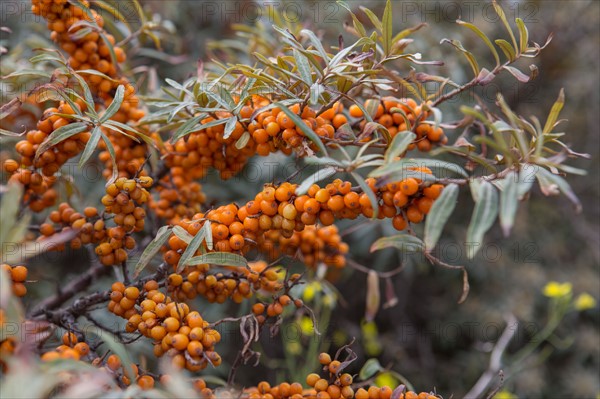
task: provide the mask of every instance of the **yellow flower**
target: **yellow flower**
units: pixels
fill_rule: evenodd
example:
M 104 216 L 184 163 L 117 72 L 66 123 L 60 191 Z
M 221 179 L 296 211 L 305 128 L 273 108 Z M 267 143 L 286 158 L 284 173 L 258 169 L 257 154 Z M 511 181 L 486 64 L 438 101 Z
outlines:
M 315 296 L 316 292 L 320 290 L 321 286 L 319 282 L 316 281 L 306 285 L 303 295 L 303 300 L 306 302 L 310 302 Z
M 380 387 L 387 386 L 391 388 L 392 390 L 396 388 L 397 387 L 399 382 L 398 381 L 392 374 L 388 372 L 385 372 L 380 374 L 375 378 L 374 383 L 376 386 Z
M 312 321 L 310 317 L 306 316 L 304 316 L 300 321 L 300 328 L 303 334 L 306 335 L 312 335 L 314 330 L 314 326 Z
M 575 309 L 579 311 L 583 311 L 589 309 L 595 308 L 596 306 L 596 301 L 592 296 L 587 293 L 582 293 L 576 298 L 575 303 Z
M 572 284 L 568 282 L 563 283 L 559 283 L 555 281 L 550 281 L 552 282 L 547 283 L 543 290 L 543 294 L 548 297 L 553 298 L 560 298 L 566 296 L 570 294 L 572 289 Z
M 518 397 L 508 391 L 504 390 L 501 390 L 503 391 L 499 391 L 496 395 L 494 395 L 493 399 L 517 399 Z

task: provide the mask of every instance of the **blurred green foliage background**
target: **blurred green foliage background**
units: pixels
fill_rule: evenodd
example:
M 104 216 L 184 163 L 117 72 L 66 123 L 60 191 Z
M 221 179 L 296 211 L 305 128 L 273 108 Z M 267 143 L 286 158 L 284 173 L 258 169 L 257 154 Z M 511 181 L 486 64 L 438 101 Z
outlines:
M 443 106 L 445 121 L 457 120 L 459 104 L 480 98 L 492 107 L 497 92 L 502 92 L 511 107 L 524 116 L 536 115 L 543 120 L 563 86 L 567 97 L 561 117 L 568 120 L 560 124 L 574 150 L 591 154 L 591 160 L 576 160 L 575 165 L 589 170 L 588 176 L 569 176 L 569 180 L 583 204 L 583 212 L 577 215 L 565 198 L 545 198 L 537 188 L 529 201 L 521 205 L 513 235 L 504 239 L 498 225 L 487 234 L 485 249 L 473 261 L 466 260 L 464 241 L 472 200 L 466 191 L 460 199 L 465 205 L 455 212 L 440 243 L 440 258 L 468 267 L 472 290 L 466 303 L 457 305 L 462 283 L 460 273 L 433 267 L 423 259 L 401 258 L 392 250 L 369 255 L 369 247 L 376 238 L 394 232 L 389 222 L 354 221 L 340 224 L 356 261 L 379 270 L 392 270 L 402 261 L 407 265 L 392 281 L 399 303 L 378 313 L 375 323 L 365 328 L 363 322 L 366 276 L 349 268 L 334 282 L 341 297 L 323 329 L 321 347 L 335 349 L 354 337 L 360 365 L 369 357 L 378 357 L 382 365 L 391 365 L 419 390 L 435 389 L 446 397 L 464 395 L 488 366 L 490 352 L 504 327 L 504 314 L 513 313 L 522 324 L 507 352 L 508 358 L 531 338 L 531 332 L 541 329 L 547 319 L 547 300 L 540 292 L 549 280 L 570 281 L 576 294 L 584 291 L 600 297 L 600 182 L 598 173 L 600 157 L 600 54 L 600 3 L 594 0 L 501 2 L 510 21 L 519 16 L 528 26 L 531 40 L 542 44 L 552 32 L 555 38 L 534 62 L 539 68 L 538 78 L 524 85 L 505 73 L 488 86 L 476 89 Z M 166 28 L 161 34 L 164 53 L 152 48 L 151 40 L 143 35 L 128 51 L 131 70 L 143 80 L 139 84 L 151 92 L 166 77 L 179 81 L 196 73 L 197 59 L 207 60 L 215 54 L 209 42 L 234 37 L 233 23 L 252 24 L 260 13 L 265 24 L 270 24 L 269 11 L 274 6 L 288 19 L 297 20 L 320 34 L 326 45 L 337 45 L 340 34 L 348 44 L 353 39 L 342 27 L 351 18 L 334 1 L 144 1 L 145 10 Z M 429 26 L 413 34 L 414 42 L 407 50 L 422 53 L 424 60 L 444 60 L 443 67 L 396 64 L 403 75 L 413 66 L 417 71 L 448 76 L 459 83 L 469 80 L 470 68 L 452 47 L 439 41 L 444 38 L 455 38 L 476 55 L 482 66 L 492 65 L 492 58 L 484 44 L 473 33 L 454 24 L 458 17 L 476 24 L 492 38 L 506 36 L 489 2 L 447 1 L 394 1 L 394 23 L 397 31 L 424 22 Z M 506 382 L 505 389 L 522 397 L 595 397 L 600 391 L 600 316 L 597 308 L 569 316 L 557 334 L 562 342 L 544 362 L 533 362 Z M 302 367 L 314 368 L 311 357 L 319 347 L 293 329 L 284 330 L 283 338 L 264 339 L 260 371 L 244 365 L 238 372 L 239 383 L 257 383 L 257 376 L 272 381 L 294 377 Z M 15 16 L 4 16 L 1 24 L 13 30 L 12 34 L 2 33 L 2 45 L 26 59 L 28 45 L 33 47 L 49 36 L 43 25 L 30 16 Z M 211 175 L 203 183 L 209 199 L 220 204 L 232 200 L 240 202 L 258 189 L 264 180 L 236 178 L 223 184 Z M 74 274 L 88 266 L 85 253 L 77 253 L 75 263 L 63 263 L 63 270 L 33 269 L 41 281 L 31 295 L 41 297 L 54 290 L 53 276 Z M 215 319 L 247 310 L 231 306 L 213 307 L 205 309 L 207 319 Z M 223 358 L 231 363 L 241 342 L 234 332 L 224 338 L 232 343 Z M 384 1 L 350 2 L 352 9 L 364 4 L 380 16 Z M 80 203 L 85 204 L 102 188 L 82 186 Z M 275 171 L 285 169 L 292 161 L 276 156 L 269 159 Z M 116 2 L 123 14 L 135 16 L 128 2 Z M 149 353 L 150 345 L 139 344 L 140 351 Z M 461 132 L 448 132 L 451 140 Z M 518 63 L 526 71 L 527 62 Z M 323 286 L 310 286 L 319 291 Z

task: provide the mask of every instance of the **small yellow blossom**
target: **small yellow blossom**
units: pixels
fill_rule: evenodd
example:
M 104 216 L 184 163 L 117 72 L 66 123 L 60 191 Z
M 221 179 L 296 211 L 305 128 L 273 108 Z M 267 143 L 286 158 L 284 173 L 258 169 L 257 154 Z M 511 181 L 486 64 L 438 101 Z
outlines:
M 387 386 L 391 388 L 391 389 L 395 389 L 398 385 L 399 383 L 398 379 L 394 377 L 391 373 L 387 372 L 385 372 L 380 374 L 375 378 L 374 383 L 376 386 L 380 387 Z
M 560 298 L 566 296 L 570 294 L 572 290 L 572 284 L 568 282 L 561 283 L 554 281 L 550 281 L 552 282 L 547 283 L 543 290 L 543 294 L 548 297 L 553 298 Z
M 306 286 L 304 290 L 303 296 L 303 300 L 306 302 L 310 302 L 315 296 L 316 292 L 321 290 L 321 286 L 319 282 L 315 281 Z
M 314 331 L 314 326 L 312 321 L 310 317 L 306 316 L 304 316 L 300 321 L 300 328 L 303 334 L 306 335 L 312 335 Z
M 575 303 L 575 309 L 579 311 L 583 311 L 589 309 L 595 308 L 596 306 L 596 300 L 592 296 L 587 293 L 582 293 L 576 298 Z
M 496 395 L 494 395 L 493 399 L 517 399 L 518 397 L 510 392 L 505 390 L 501 390 L 503 391 L 499 391 Z

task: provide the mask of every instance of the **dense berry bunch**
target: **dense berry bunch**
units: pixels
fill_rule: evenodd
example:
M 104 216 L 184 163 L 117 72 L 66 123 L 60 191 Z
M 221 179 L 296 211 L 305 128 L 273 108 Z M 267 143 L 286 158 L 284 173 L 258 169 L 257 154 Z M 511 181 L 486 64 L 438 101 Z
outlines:
M 107 76 L 93 75 L 89 77 L 90 84 L 98 94 L 107 94 L 120 83 L 114 79 L 118 76 L 118 63 L 124 62 L 126 58 L 125 52 L 121 47 L 115 46 L 115 38 L 109 34 L 101 35 L 105 20 L 94 10 L 89 9 L 89 3 L 85 0 L 81 2 L 83 7 L 69 3 L 67 0 L 54 0 L 48 1 L 32 0 L 32 14 L 43 16 L 47 21 L 48 29 L 51 30 L 51 39 L 58 43 L 62 49 L 69 55 L 69 63 L 72 68 L 83 70 L 95 70 Z M 85 30 L 85 25 L 95 28 Z M 114 54 L 115 59 L 112 58 L 111 47 Z M 102 36 L 106 37 L 107 44 Z
M 380 124 L 386 128 L 393 138 L 397 133 L 404 131 L 414 131 L 417 136 L 416 140 L 408 146 L 409 150 L 417 149 L 424 152 L 430 151 L 434 144 L 444 144 L 448 141 L 441 127 L 434 127 L 432 123 L 424 121 L 430 116 L 430 112 L 426 110 L 412 99 L 398 99 L 390 97 L 385 97 L 382 101 L 368 100 L 364 104 L 366 109 L 374 109 L 374 121 Z M 351 116 L 357 118 L 364 118 L 363 112 L 357 105 L 353 105 L 348 109 Z M 363 128 L 367 122 L 363 120 L 360 124 Z
M 300 232 L 295 231 L 292 236 L 288 238 L 283 236 L 279 230 L 270 230 L 265 233 L 263 239 L 259 240 L 259 247 L 261 251 L 267 253 L 273 260 L 278 258 L 283 255 L 293 256 L 300 256 L 300 258 L 306 266 L 313 269 L 322 264 L 337 268 L 343 268 L 346 264 L 346 255 L 349 249 L 348 244 L 341 241 L 337 226 L 332 225 L 319 228 L 315 226 L 307 226 Z
M 221 365 L 221 357 L 214 349 L 214 345 L 219 342 L 221 338 L 219 332 L 211 328 L 198 312 L 191 311 L 187 304 L 173 301 L 170 297 L 166 296 L 158 290 L 159 284 L 152 280 L 145 283 L 142 292 L 135 286 L 126 287 L 121 282 L 113 283 L 108 310 L 128 320 L 126 327 L 127 332 L 138 332 L 147 337 L 152 339 L 154 343 L 154 353 L 158 358 L 166 354 L 171 358 L 174 366 L 178 368 L 186 368 L 191 371 L 198 371 L 203 369 L 209 364 L 216 366 Z
M 202 210 L 202 205 L 206 202 L 206 197 L 202 190 L 201 184 L 192 180 L 188 175 L 184 173 L 184 169 L 180 167 L 172 167 L 168 175 L 165 176 L 157 183 L 156 188 L 159 194 L 158 199 L 150 198 L 149 205 L 153 211 L 158 217 L 166 220 L 170 223 L 175 224 L 183 218 L 190 218 L 194 215 Z
M 394 390 L 387 386 L 364 386 L 357 389 L 353 388 L 353 376 L 348 373 L 343 373 L 344 363 L 338 360 L 332 360 L 330 355 L 322 352 L 319 356 L 319 362 L 323 367 L 324 377 L 317 373 L 312 373 L 306 376 L 305 382 L 309 389 L 304 388 L 300 382 L 283 382 L 276 385 L 272 385 L 265 381 L 260 382 L 257 386 L 248 388 L 243 391 L 241 397 L 249 399 L 346 399 L 391 399 Z M 437 399 L 437 396 L 424 392 L 417 394 L 416 392 L 400 390 L 395 397 L 403 399 Z
M 6 271 L 8 276 L 10 276 L 12 283 L 12 290 L 13 294 L 19 297 L 25 296 L 27 292 L 27 289 L 24 283 L 26 282 L 28 273 L 28 269 L 22 265 L 15 266 L 11 266 L 7 264 L 1 264 L 0 267 L 1 268 Z
M 143 230 L 145 223 L 146 211 L 141 205 L 147 202 L 150 196 L 147 190 L 153 183 L 152 178 L 145 176 L 133 179 L 120 178 L 106 187 L 106 194 L 102 199 L 102 204 L 106 206 L 105 214 L 114 214 L 113 221 L 117 226 L 108 230 L 108 235 L 96 248 L 96 253 L 100 258 L 102 263 L 108 266 L 125 262 L 128 257 L 126 249 L 133 249 L 135 242 L 131 234 Z

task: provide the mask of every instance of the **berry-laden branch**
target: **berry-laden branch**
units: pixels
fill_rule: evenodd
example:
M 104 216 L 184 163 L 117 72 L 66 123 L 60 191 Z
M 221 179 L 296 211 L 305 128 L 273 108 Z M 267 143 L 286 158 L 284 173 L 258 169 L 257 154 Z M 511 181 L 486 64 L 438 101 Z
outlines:
M 476 205 L 467 235 L 478 243 L 498 214 L 504 232 L 510 232 L 519 200 L 525 197 L 531 186 L 522 174 L 527 165 L 541 168 L 535 174 L 545 195 L 560 190 L 577 204 L 577 198 L 559 172 L 582 173 L 562 163 L 567 157 L 580 156 L 559 140 L 561 134 L 552 133 L 565 97 L 561 93 L 542 128 L 537 119 L 530 123 L 513 113 L 499 96 L 497 104 L 503 116 L 478 108 L 461 107 L 466 118 L 454 127 L 480 128 L 471 145 L 466 134 L 454 146 L 448 146 L 447 128 L 438 105 L 478 85 L 484 85 L 505 69 L 523 82 L 523 74 L 508 65 L 522 56 L 535 56 L 543 47 L 529 47 L 527 28 L 517 20 L 520 36 L 519 47 L 501 9 L 494 3 L 497 13 L 509 30 L 514 48 L 505 40 L 495 40 L 510 61 L 501 63 L 492 42 L 482 34 L 498 62 L 490 73 L 468 57 L 477 77 L 445 94 L 430 94 L 406 63 L 439 65 L 403 51 L 412 42 L 406 37 L 424 25 L 393 34 L 392 2 L 388 1 L 381 19 L 364 9 L 375 30 L 371 35 L 353 12 L 351 32 L 360 38 L 352 45 L 326 49 L 313 33 L 298 24 L 275 28 L 277 41 L 265 40 L 263 27 L 243 28 L 247 37 L 270 51 L 251 54 L 257 65 L 199 63 L 196 76 L 181 83 L 168 79 L 164 98 L 147 98 L 158 110 L 148 111 L 127 72 L 125 44 L 142 44 L 146 35 L 158 43 L 155 20 L 149 21 L 138 1 L 131 2 L 140 18 L 140 27 L 118 42 L 105 28 L 105 18 L 86 1 L 32 0 L 32 13 L 46 19 L 51 38 L 59 50 L 45 49 L 31 63 L 53 64 L 50 81 L 28 93 L 45 104 L 37 124 L 13 146 L 17 155 L 2 164 L 10 185 L 22 187 L 23 196 L 17 201 L 3 201 L 1 215 L 15 216 L 0 229 L 3 239 L 12 234 L 25 245 L 69 233 L 69 242 L 53 243 L 51 251 L 93 249 L 91 268 L 65 284 L 55 294 L 34 304 L 24 321 L 15 297 L 25 297 L 29 265 L 2 265 L 11 288 L 0 296 L 0 363 L 6 372 L 16 364 L 3 360 L 32 350 L 5 333 L 5 322 L 48 322 L 67 330 L 58 346 L 51 349 L 45 339 L 38 346 L 47 370 L 54 368 L 57 358 L 88 362 L 119 390 L 150 389 L 186 380 L 176 373 L 182 368 L 195 375 L 190 385 L 201 398 L 212 399 L 223 395 L 197 376 L 203 369 L 230 363 L 221 358 L 219 324 L 238 322 L 243 343 L 229 369 L 227 389 L 232 388 L 241 366 L 261 358 L 253 346 L 264 330 L 276 335 L 285 317 L 293 315 L 311 318 L 316 336 L 321 335 L 316 323 L 325 317 L 301 299 L 302 285 L 312 279 L 335 279 L 346 265 L 392 284 L 390 278 L 402 270 L 376 271 L 349 258 L 349 243 L 343 242 L 336 221 L 386 219 L 400 233 L 377 247 L 396 246 L 403 240 L 422 249 L 430 263 L 464 272 L 465 295 L 468 290 L 467 269 L 438 260 L 431 253 L 457 201 L 458 186 L 470 185 Z M 322 371 L 306 375 L 304 380 L 271 385 L 266 380 L 235 393 L 242 399 L 434 399 L 437 395 L 405 391 L 405 387 L 374 386 L 375 372 L 360 381 L 347 372 L 359 356 L 350 348 L 354 341 L 340 348 L 333 359 L 326 352 L 317 355 Z M 210 208 L 200 180 L 213 168 L 224 181 L 238 175 L 254 156 L 266 157 L 276 153 L 295 158 L 298 164 L 327 165 L 330 181 L 317 184 L 315 174 L 299 185 L 289 182 L 303 174 L 302 167 L 282 184 L 266 184 L 246 203 L 225 203 L 217 196 Z M 101 163 L 104 194 L 99 200 L 84 196 L 91 206 L 78 208 L 70 197 L 71 180 L 64 166 L 77 159 L 80 167 L 93 158 Z M 157 358 L 164 358 L 174 371 L 161 375 L 131 360 L 126 345 L 140 339 L 149 341 Z M 460 177 L 434 176 L 438 155 L 445 152 L 464 157 L 473 176 L 476 163 L 495 172 L 477 179 L 458 166 Z M 250 302 L 248 314 L 209 321 L 195 307 L 198 295 L 212 307 L 230 300 L 235 304 Z M 487 389 L 510 337 L 503 334 L 486 372 L 468 395 L 480 396 Z M 78 323 L 83 318 L 117 338 L 93 345 Z M 126 321 L 124 329 L 108 328 L 94 312 L 105 309 Z M 109 2 L 91 3 L 108 12 L 126 29 L 131 25 Z M 33 221 L 36 228 L 26 235 L 17 218 L 48 211 Z M 112 268 L 124 277 L 107 288 L 101 285 Z M 142 250 L 134 273 L 130 273 L 132 250 Z M 408 165 L 415 149 L 430 156 Z M 351 175 L 359 186 L 332 176 L 343 172 Z M 64 368 L 57 394 L 69 386 Z M 161 256 L 163 261 L 152 273 L 144 270 Z M 417 237 L 416 225 L 424 222 L 424 240 Z M 282 258 L 294 258 L 294 266 L 282 267 Z M 426 75 L 445 86 L 450 79 Z M 367 168 L 377 168 L 366 179 L 360 174 Z M 457 42 L 451 42 L 466 55 L 470 54 Z M 380 292 L 370 292 L 378 304 Z M 18 70 L 6 78 L 20 78 Z M 18 100 L 1 109 L 13 109 Z M 441 169 L 457 166 L 444 162 Z

